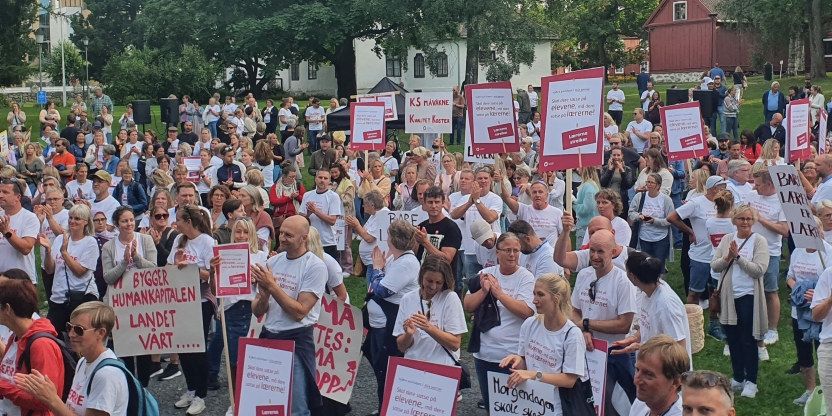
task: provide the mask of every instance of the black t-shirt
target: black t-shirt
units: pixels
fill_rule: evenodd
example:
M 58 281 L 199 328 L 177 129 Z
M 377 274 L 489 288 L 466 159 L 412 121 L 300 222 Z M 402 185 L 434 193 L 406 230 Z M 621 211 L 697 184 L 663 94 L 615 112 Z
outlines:
M 198 140 L 198 136 L 194 132 L 186 133 L 188 132 L 183 132 L 177 136 L 181 143 L 182 142 L 187 143 L 191 146 L 193 147 Z
M 424 228 L 427 232 L 432 243 L 440 249 L 444 247 L 450 247 L 454 248 L 458 251 L 454 256 L 451 266 L 451 270 L 456 271 L 456 264 L 458 260 L 462 239 L 461 231 L 456 223 L 448 217 L 445 217 L 441 220 L 432 224 L 427 219 L 418 225 L 419 229 Z M 416 254 L 420 262 L 424 260 L 425 252 L 425 248 L 420 246 Z
M 75 143 L 77 135 L 79 131 L 76 127 L 72 126 L 67 126 L 61 130 L 59 136 L 64 139 L 65 139 L 71 143 Z

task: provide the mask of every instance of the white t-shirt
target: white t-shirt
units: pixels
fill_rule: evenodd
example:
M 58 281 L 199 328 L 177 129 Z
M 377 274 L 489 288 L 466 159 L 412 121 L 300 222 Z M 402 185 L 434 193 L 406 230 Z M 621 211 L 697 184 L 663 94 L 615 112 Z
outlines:
M 577 375 L 581 380 L 586 380 L 587 375 L 585 355 L 586 351 L 585 340 L 580 329 L 568 319 L 562 327 L 556 331 L 550 331 L 545 327 L 543 315 L 535 315 L 525 320 L 521 326 L 517 354 L 524 357 L 527 370 L 538 371 L 545 374 L 555 374 L 560 373 Z M 553 387 L 556 391 L 553 404 L 554 412 L 545 414 L 559 416 L 563 414 L 557 387 Z
M 327 270 L 327 276 L 326 287 L 330 289 L 330 290 L 344 283 L 343 270 L 338 260 L 335 259 L 330 255 L 326 253 L 323 253 L 323 261 Z M 346 303 L 349 303 L 348 299 Z
M 105 214 L 108 225 L 112 225 L 112 216 L 116 209 L 122 205 L 120 202 L 110 195 L 100 201 L 95 201 L 95 199 L 90 200 L 91 215 L 94 216 L 98 212 L 102 212 Z
M 531 205 L 520 203 L 517 213 L 517 218 L 525 221 L 529 223 L 541 239 L 548 241 L 555 241 L 563 230 L 562 218 L 563 214 L 562 210 L 554 206 L 548 205 L 542 210 L 537 210 Z
M 750 196 L 751 192 L 754 190 L 751 184 L 747 182 L 741 185 L 735 184 L 732 180 L 728 179 L 726 189 L 731 192 L 734 197 L 734 201 L 735 205 L 739 205 L 740 203 L 747 202 L 747 200 Z
M 499 362 L 508 355 L 513 354 L 517 351 L 517 344 L 520 328 L 525 319 L 509 311 L 501 302 L 497 301 L 498 310 L 500 314 L 501 324 L 481 334 L 481 350 L 473 355 L 480 360 L 492 362 Z M 533 303 L 533 294 L 535 278 L 529 271 L 522 267 L 509 276 L 501 274 L 498 265 L 481 270 L 480 275 L 489 273 L 496 277 L 502 289 L 509 297 L 526 303 L 531 310 L 535 310 Z
M 625 130 L 627 131 L 631 140 L 633 144 L 633 149 L 640 154 L 644 152 L 644 148 L 646 144 L 646 141 L 630 131 L 633 127 L 641 133 L 649 132 L 652 131 L 653 126 L 651 122 L 644 118 L 641 123 L 638 123 L 634 120 L 629 123 L 628 124 Z
M 37 276 L 35 268 L 35 253 L 33 249 L 27 255 L 23 255 L 13 247 L 5 237 L 0 236 L 0 270 L 8 270 L 13 268 L 17 268 L 26 272 L 30 277 L 33 283 L 37 284 Z M 35 214 L 25 209 L 21 208 L 15 215 L 10 216 L 10 228 L 14 230 L 17 236 L 21 238 L 29 237 L 36 238 L 40 230 L 38 217 Z
M 106 349 L 94 362 L 88 363 L 83 357 L 79 360 L 66 402 L 69 408 L 77 415 L 85 415 L 87 409 L 99 410 L 113 416 L 126 416 L 129 398 L 129 386 L 125 375 L 120 369 L 110 366 L 102 367 L 96 372 L 91 385 L 89 397 L 86 396 L 89 379 L 97 365 L 102 361 L 109 358 L 113 359 L 117 358 L 112 350 Z
M 734 299 L 747 295 L 754 295 L 754 280 L 740 267 L 733 267 L 732 274 L 732 282 Z M 739 250 L 739 256 L 740 256 L 750 261 L 754 255 L 755 240 L 748 241 L 743 247 L 745 239 L 737 238 L 735 235 L 734 239 L 738 247 L 742 246 Z M 752 238 L 763 238 L 760 234 L 756 233 L 752 234 Z
M 394 294 L 384 299 L 392 304 L 399 304 L 404 295 L 419 288 L 418 277 L 420 266 L 421 266 L 413 251 L 407 251 L 396 259 L 388 258 L 387 262 L 384 268 L 384 276 L 379 283 Z M 376 301 L 371 299 L 367 303 L 370 327 L 375 328 L 382 328 L 386 326 L 387 320 L 383 311 Z
M 751 191 L 748 195 L 745 201 L 758 211 L 760 217 L 775 222 L 786 222 L 787 220 L 783 210 L 777 192 L 770 196 L 761 196 L 755 191 Z M 770 256 L 780 256 L 782 247 L 783 236 L 765 227 L 757 220 L 752 227 L 752 231 L 761 235 L 766 239 L 768 246 Z
M 646 193 L 644 193 L 644 205 L 641 214 L 655 218 L 665 218 L 665 197 L 659 193 L 656 198 L 651 197 Z M 640 238 L 645 241 L 654 242 L 660 241 L 667 236 L 669 227 L 662 227 L 644 222 L 640 228 Z M 619 232 L 616 229 L 616 234 Z
M 711 245 L 714 251 L 725 235 L 736 232 L 736 228 L 730 218 L 723 218 L 715 217 L 706 219 L 706 228 L 708 235 L 708 240 Z M 722 273 L 717 273 L 711 269 L 711 275 L 713 279 L 719 280 Z
M 653 93 L 656 90 L 646 90 L 640 95 L 640 100 L 644 100 L 641 102 L 641 106 L 644 111 L 647 112 L 649 108 L 649 106 Z
M 577 266 L 575 272 L 579 272 L 584 269 L 590 267 L 590 251 L 587 247 L 587 249 L 578 250 L 574 252 L 577 258 Z M 621 270 L 626 272 L 626 264 L 629 254 L 629 249 L 627 245 L 620 245 L 621 250 L 618 256 L 613 258 L 613 265 Z
M 553 246 L 543 241 L 538 248 L 527 255 L 522 255 L 520 262 L 533 276 L 538 277 L 547 273 L 554 273 L 563 276 L 563 268 L 555 262 L 553 260 L 553 254 L 554 250 Z
M 167 259 L 167 264 L 172 265 L 176 264 L 176 256 L 179 252 L 183 256 L 183 260 L 189 264 L 195 264 L 200 268 L 211 269 L 210 262 L 214 255 L 212 250 L 216 245 L 216 241 L 209 234 L 201 234 L 194 239 L 189 239 L 183 248 L 178 248 L 183 235 L 181 234 L 175 237 L 170 254 Z
M 713 247 L 708 238 L 708 233 L 706 227 L 706 222 L 708 218 L 712 218 L 716 216 L 716 206 L 712 201 L 708 200 L 706 196 L 702 195 L 695 198 L 683 204 L 675 210 L 681 219 L 690 219 L 691 225 L 697 242 L 691 244 L 689 255 L 690 259 L 697 262 L 710 264 L 713 256 Z
M 469 209 L 461 218 L 454 220 L 460 230 L 462 236 L 462 240 L 460 250 L 473 254 L 476 250 L 477 243 L 471 236 L 470 230 L 466 220 Z M 470 198 L 470 194 L 463 194 L 459 191 L 449 194 L 450 210 L 452 212 L 457 208 L 465 204 Z
M 203 117 L 205 125 L 211 122 L 217 121 L 219 118 L 219 116 L 211 113 L 209 109 L 215 113 L 219 114 L 222 110 L 220 105 L 216 104 L 212 106 L 206 106 L 205 112 Z
M 629 415 L 632 416 L 650 416 L 651 412 L 648 406 L 643 402 L 637 399 L 635 399 L 630 408 Z M 682 398 L 679 396 L 672 406 L 664 413 L 662 413 L 662 416 L 682 416 L 683 414 Z
M 91 201 L 95 199 L 95 195 L 93 191 L 92 185 L 92 181 L 90 180 L 85 181 L 84 184 L 79 184 L 77 180 L 74 180 L 67 183 L 66 186 L 67 195 L 70 200 L 74 200 L 78 195 L 79 188 L 81 192 L 81 198 L 88 201 Z
M 691 345 L 690 332 L 686 310 L 679 297 L 665 281 L 660 280 L 656 289 L 651 296 L 639 290 L 637 297 L 637 304 L 640 309 L 636 318 L 640 329 L 641 343 L 645 342 L 656 335 L 665 334 L 677 341 L 684 340 L 687 353 L 691 358 Z
M 385 156 L 381 157 L 382 162 L 383 160 L 384 173 L 389 176 L 391 175 L 391 172 L 399 170 L 399 162 L 395 157 L 391 156 Z
M 635 297 L 636 289 L 629 280 L 625 272 L 614 266 L 608 274 L 597 279 L 595 286 L 595 301 L 590 300 L 589 293 L 590 284 L 596 280 L 596 271 L 592 268 L 587 268 L 580 271 L 576 278 L 575 288 L 572 293 L 572 300 L 573 307 L 581 311 L 582 318 L 593 320 L 608 320 L 615 319 L 624 314 L 637 312 Z M 610 343 L 624 339 L 626 335 L 625 333 L 615 334 L 608 334 L 592 330 L 592 336 L 606 341 Z
M 287 124 L 280 121 L 280 116 L 285 116 L 287 121 L 288 121 L 289 118 L 293 117 L 293 115 L 289 109 L 285 108 L 281 108 L 278 112 L 278 119 L 279 127 L 280 131 L 285 131 L 287 127 Z
M 96 239 L 91 236 L 86 236 L 77 241 L 70 240 L 67 249 L 69 255 L 88 270 L 79 277 L 69 268 L 60 252 L 60 248 L 64 240 L 64 235 L 60 235 L 55 238 L 51 254 L 55 264 L 53 288 L 50 300 L 55 303 L 61 304 L 67 302 L 67 290 L 84 291 L 88 294 L 98 296 L 98 289 L 93 276 L 100 253 Z M 69 285 L 67 288 L 67 280 Z
M 59 223 L 59 224 L 65 232 L 68 231 L 68 219 L 69 217 L 68 210 L 62 208 L 59 212 L 53 214 L 55 221 Z M 41 228 L 42 232 L 48 239 L 52 243 L 54 242 L 56 235 L 49 224 L 49 222 L 45 217 L 41 224 Z M 45 249 L 42 247 L 40 247 L 41 259 L 45 258 Z M 43 267 L 43 264 L 40 266 Z
M 268 259 L 265 266 L 272 272 L 277 283 L 288 296 L 295 299 L 303 292 L 308 292 L 314 294 L 318 300 L 322 297 L 328 277 L 326 266 L 322 260 L 309 251 L 296 259 L 288 259 L 287 254 L 283 252 Z M 270 296 L 268 311 L 265 319 L 264 328 L 273 333 L 314 325 L 318 320 L 321 306 L 321 302 L 316 302 L 308 314 L 300 322 L 287 314 L 272 296 Z
M 832 294 L 832 268 L 827 268 L 820 276 L 814 290 L 814 294 L 811 304 L 811 308 L 813 309 L 828 299 Z M 823 317 L 822 323 L 822 327 L 819 338 L 821 343 L 832 341 L 832 310 Z
M 320 106 L 317 108 L 310 106 L 305 111 L 305 117 L 308 123 L 308 129 L 311 131 L 318 131 L 323 129 L 323 122 L 325 114 L 324 108 Z M 316 119 L 321 121 L 313 121 Z
M 493 192 L 489 192 L 487 195 L 479 198 L 481 204 L 485 206 L 488 209 L 497 213 L 498 217 L 502 212 L 504 203 L 500 197 Z M 465 226 L 464 229 L 468 235 L 469 238 L 476 243 L 470 236 L 470 226 L 477 220 L 484 219 L 475 205 L 471 205 L 464 215 Z M 492 231 L 496 234 L 500 234 L 501 229 L 499 220 L 496 220 L 490 224 Z M 460 197 L 461 203 L 462 206 L 470 197 L 468 194 L 463 197 Z M 459 231 L 463 231 L 462 226 Z
M 330 189 L 320 194 L 316 189 L 308 192 L 304 193 L 299 209 L 299 214 L 307 215 L 307 207 L 310 202 L 314 202 L 319 210 L 328 215 L 342 216 L 342 203 L 339 195 Z M 311 226 L 317 229 L 320 235 L 323 247 L 336 245 L 335 230 L 334 225 L 327 224 L 316 215 L 309 215 Z
M 538 106 L 539 96 L 537 92 L 533 89 L 527 92 L 530 103 L 530 107 L 536 107 Z
M 383 225 L 387 223 L 383 219 L 387 217 L 390 211 L 387 207 L 384 207 L 369 217 L 363 227 L 367 232 L 376 238 L 376 242 L 370 243 L 366 242 L 363 238 L 360 238 L 358 251 L 363 264 L 372 265 L 372 252 L 377 245 L 380 238 L 383 240 L 387 240 L 386 236 L 388 231 Z
M 607 97 L 608 100 L 612 99 L 620 101 L 611 103 L 610 102 L 608 109 L 611 111 L 623 111 L 623 104 L 621 103 L 625 101 L 625 96 L 624 91 L 620 89 L 616 90 L 612 89 L 608 91 L 606 98 Z
M 436 294 L 430 301 L 420 299 L 420 292 L 418 288 L 402 296 L 392 335 L 397 337 L 405 333 L 403 326 L 404 321 L 413 315 L 424 312 L 430 317 L 429 321 L 441 330 L 456 335 L 464 334 L 468 331 L 461 301 L 453 290 L 446 290 Z M 448 355 L 440 344 L 423 330 L 417 328 L 413 338 L 413 343 L 404 354 L 406 358 L 446 365 L 455 365 L 454 361 Z M 460 350 L 453 351 L 449 350 L 458 361 L 460 357 Z
M 615 216 L 611 221 L 612 226 L 614 231 L 614 235 L 616 243 L 623 246 L 629 246 L 632 235 L 632 230 L 628 222 L 621 217 Z M 588 232 L 586 232 L 583 239 L 582 246 L 588 245 L 590 236 Z
M 823 200 L 832 200 L 832 174 L 819 183 L 815 193 L 811 200 L 812 204 L 815 204 Z
M 137 171 L 138 169 L 139 154 L 134 153 L 131 151 L 134 147 L 138 149 L 140 154 L 143 148 L 144 142 L 138 141 L 135 143 L 128 142 L 124 144 L 124 153 L 128 155 L 128 163 L 130 167 L 133 171 Z
M 169 218 L 168 216 L 169 225 L 172 226 L 176 221 L 177 212 L 176 214 L 177 205 L 173 207 L 168 209 Z M 150 216 L 145 216 L 140 224 L 140 227 L 149 227 L 149 219 L 146 219 Z M 208 214 L 209 221 L 211 221 L 211 215 L 210 211 L 206 208 L 202 206 L 198 206 L 199 209 Z M 209 224 L 212 226 L 214 224 Z
M 793 278 L 799 281 L 814 281 L 817 285 L 817 280 L 824 270 L 823 265 L 828 265 L 832 260 L 832 256 L 829 250 L 832 249 L 828 244 L 824 244 L 826 252 L 817 251 L 810 253 L 804 248 L 795 248 L 791 255 L 787 274 L 787 278 Z M 796 309 L 793 305 L 791 308 L 791 318 L 797 318 L 797 313 Z M 823 264 L 821 261 L 821 256 L 823 256 Z
M 539 131 L 541 127 L 541 123 L 540 121 L 536 122 L 530 121 L 527 124 L 527 130 L 532 138 L 533 143 L 536 143 L 540 141 Z

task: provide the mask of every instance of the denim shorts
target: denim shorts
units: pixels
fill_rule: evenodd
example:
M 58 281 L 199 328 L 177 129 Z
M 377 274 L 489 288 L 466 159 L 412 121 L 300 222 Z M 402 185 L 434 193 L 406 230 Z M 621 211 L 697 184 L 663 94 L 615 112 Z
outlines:
M 770 256 L 768 266 L 763 279 L 764 287 L 764 292 L 777 292 L 778 290 L 779 271 L 780 261 L 780 256 Z
M 691 292 L 700 293 L 704 292 L 711 276 L 711 271 L 710 264 L 690 260 L 690 278 L 689 289 Z

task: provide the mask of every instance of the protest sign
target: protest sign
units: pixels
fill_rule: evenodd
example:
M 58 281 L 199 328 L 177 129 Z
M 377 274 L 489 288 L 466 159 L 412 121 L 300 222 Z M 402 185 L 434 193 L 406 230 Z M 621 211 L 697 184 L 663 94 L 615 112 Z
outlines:
M 240 338 L 237 365 L 235 400 L 234 407 L 235 415 L 240 416 L 254 415 L 259 416 L 285 416 L 290 414 L 291 404 L 291 396 L 292 374 L 294 354 L 294 342 L 290 341 L 263 339 Z
M 596 413 L 597 416 L 604 416 L 605 387 L 606 383 L 607 355 L 608 346 L 606 341 L 597 339 L 593 339 L 593 343 L 594 351 L 586 351 L 586 361 L 593 397 Z
M 218 298 L 243 295 L 248 295 L 252 293 L 252 288 L 250 274 L 250 248 L 248 243 L 237 243 L 233 244 L 226 244 L 213 247 L 214 256 L 220 256 L 220 264 L 215 275 L 215 291 Z
M 569 169 L 591 166 L 600 166 L 603 161 L 603 112 L 604 68 L 593 68 L 559 75 L 555 75 L 542 78 L 540 148 L 539 171 L 547 171 Z
M 265 318 L 265 314 L 258 319 L 257 317 L 252 314 L 250 321 L 249 331 L 246 336 L 250 338 L 258 338 L 264 325 Z
M 817 153 L 821 154 L 828 153 L 832 148 L 830 144 L 828 132 L 828 114 L 825 109 L 821 108 L 819 111 L 819 124 L 818 135 L 817 139 L 819 148 Z
M 683 160 L 705 156 L 709 153 L 705 136 L 703 132 L 703 125 L 700 110 L 700 104 L 698 100 L 674 105 L 659 107 L 660 115 L 665 134 L 665 148 L 667 152 L 669 161 Z
M 518 137 L 517 121 L 515 117 L 512 92 L 510 81 L 501 82 L 465 85 L 465 92 L 468 111 L 467 117 L 469 128 L 465 129 L 471 132 L 473 154 L 484 155 L 498 153 L 517 152 L 520 148 Z
M 378 216 L 379 228 L 383 230 L 377 238 L 377 245 L 382 251 L 386 252 L 388 248 L 388 235 L 387 231 L 390 225 L 390 223 L 398 219 L 401 219 L 406 221 L 413 226 L 416 227 L 422 222 L 428 219 L 427 213 L 423 210 L 406 211 L 389 211 L 386 216 Z
M 200 179 L 200 170 L 202 169 L 200 157 L 183 157 L 183 164 L 186 168 L 188 172 L 187 180 L 194 183 L 198 183 Z
M 791 100 L 787 110 L 786 130 L 787 138 L 788 162 L 811 159 L 810 138 L 809 111 L 810 109 L 808 99 Z
M 386 126 L 384 118 L 384 104 L 377 102 L 361 102 L 352 104 L 351 111 L 351 138 L 350 147 L 355 150 L 380 150 L 384 148 L 385 144 Z
M 532 416 L 540 416 L 556 413 L 555 404 L 559 402 L 559 398 L 556 399 L 557 392 L 553 385 L 533 380 L 528 380 L 512 388 L 507 387 L 509 375 L 488 371 L 487 376 L 487 384 L 489 399 L 488 408 L 490 416 L 512 416 L 517 415 Z
M 392 416 L 452 416 L 456 414 L 456 394 L 461 374 L 461 367 L 442 365 L 397 357 L 390 357 L 388 363 L 387 374 L 381 411 L 381 415 Z
M 452 133 L 452 95 L 450 91 L 444 92 L 414 92 L 408 93 L 406 98 L 405 133 Z
M 346 236 L 346 223 L 344 219 L 339 215 L 334 225 L 335 234 L 336 242 L 336 247 L 338 251 L 342 251 L 345 249 L 346 241 L 345 242 Z
M 778 194 L 778 198 L 781 203 L 782 209 L 789 223 L 789 230 L 796 247 L 823 250 L 823 230 L 818 228 L 811 210 L 810 201 L 806 194 L 799 176 L 795 167 L 791 165 L 776 165 L 768 168 L 771 177 Z
M 0 155 L 6 155 L 7 158 L 11 157 L 9 150 L 9 146 L 8 135 L 7 131 L 4 131 L 0 132 Z
M 316 378 L 318 387 L 322 395 L 338 402 L 347 404 L 350 399 L 357 376 L 358 369 L 362 354 L 361 350 L 363 326 L 362 314 L 360 309 L 346 303 L 329 294 L 324 294 L 320 301 L 322 306 L 319 319 L 314 328 L 314 336 L 316 347 Z
M 494 154 L 474 154 L 471 139 L 471 133 L 469 119 L 465 116 L 464 151 L 464 162 L 486 164 L 491 165 L 495 164 Z
M 356 96 L 356 101 L 359 103 L 378 102 L 384 104 L 384 121 L 394 121 L 398 119 L 397 104 L 395 97 L 396 92 L 386 92 L 384 93 L 377 93 L 365 94 Z
M 175 266 L 161 268 L 129 269 L 116 284 L 109 287 L 107 295 L 109 305 L 113 307 L 116 315 L 116 321 L 113 333 L 114 351 L 119 357 L 153 354 L 205 352 L 205 341 L 201 325 L 194 325 L 195 322 L 202 322 L 202 311 L 198 268 L 194 265 L 189 265 L 182 269 Z

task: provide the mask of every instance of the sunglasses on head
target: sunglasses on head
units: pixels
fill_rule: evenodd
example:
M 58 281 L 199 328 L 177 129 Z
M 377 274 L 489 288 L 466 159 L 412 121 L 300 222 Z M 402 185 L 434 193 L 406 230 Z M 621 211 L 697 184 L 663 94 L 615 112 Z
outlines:
M 66 325 L 66 329 L 67 333 L 73 334 L 79 337 L 83 336 L 86 331 L 97 329 L 95 328 L 86 328 L 82 326 L 78 325 L 75 325 L 67 321 Z
M 597 294 L 597 284 L 598 280 L 596 279 L 590 283 L 588 290 L 588 294 L 592 302 L 595 302 Z

